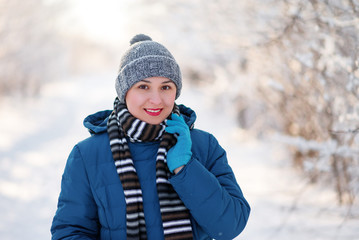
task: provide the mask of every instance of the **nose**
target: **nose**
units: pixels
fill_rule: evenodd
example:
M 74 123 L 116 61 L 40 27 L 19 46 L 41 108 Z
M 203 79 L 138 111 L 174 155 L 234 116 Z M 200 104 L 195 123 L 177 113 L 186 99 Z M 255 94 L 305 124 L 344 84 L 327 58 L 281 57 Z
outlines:
M 162 101 L 161 98 L 160 93 L 157 91 L 152 91 L 149 99 L 150 103 L 156 105 L 160 105 Z

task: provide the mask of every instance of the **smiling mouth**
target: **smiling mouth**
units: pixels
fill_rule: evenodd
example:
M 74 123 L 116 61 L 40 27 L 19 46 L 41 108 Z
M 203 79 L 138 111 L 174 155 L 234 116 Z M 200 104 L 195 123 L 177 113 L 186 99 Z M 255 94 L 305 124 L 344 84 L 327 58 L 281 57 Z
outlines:
M 163 109 L 159 108 L 157 109 L 145 109 L 146 113 L 150 115 L 151 116 L 157 116 L 161 114 L 162 110 Z

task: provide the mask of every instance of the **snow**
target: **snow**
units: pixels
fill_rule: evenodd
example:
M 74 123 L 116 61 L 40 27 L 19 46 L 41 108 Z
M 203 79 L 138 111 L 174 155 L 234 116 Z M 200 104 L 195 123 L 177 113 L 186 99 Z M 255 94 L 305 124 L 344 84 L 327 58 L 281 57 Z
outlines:
M 68 154 L 75 143 L 90 135 L 82 125 L 83 118 L 88 114 L 104 109 L 111 109 L 115 93 L 114 86 L 115 72 L 95 75 L 73 77 L 62 81 L 47 83 L 43 88 L 39 97 L 31 99 L 21 99 L 14 97 L 2 98 L 0 104 L 0 239 L 8 240 L 23 239 L 50 239 L 50 229 L 52 218 L 55 212 L 60 186 L 61 176 Z M 305 239 L 322 240 L 350 240 L 359 239 L 359 213 L 358 202 L 351 206 L 338 206 L 333 192 L 329 189 L 309 184 L 290 164 L 290 160 L 284 145 L 271 139 L 257 139 L 247 132 L 237 128 L 231 112 L 223 112 L 221 108 L 212 104 L 208 93 L 203 89 L 190 88 L 185 84 L 182 95 L 178 101 L 191 107 L 197 112 L 198 120 L 196 127 L 209 131 L 215 135 L 223 147 L 227 150 L 228 158 L 243 191 L 252 208 L 252 212 L 246 229 L 237 239 L 255 239 L 300 240 Z

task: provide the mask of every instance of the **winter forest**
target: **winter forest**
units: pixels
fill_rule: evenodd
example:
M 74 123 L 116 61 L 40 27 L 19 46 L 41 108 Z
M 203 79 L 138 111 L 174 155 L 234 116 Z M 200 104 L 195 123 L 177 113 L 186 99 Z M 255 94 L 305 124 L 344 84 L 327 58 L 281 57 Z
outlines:
M 198 127 L 214 134 L 227 152 L 230 163 L 241 187 L 252 208 L 247 228 L 235 239 L 281 239 L 350 240 L 359 239 L 359 0 L 258 0 L 246 1 L 224 0 L 174 0 L 170 1 L 138 0 L 61 0 L 0 0 L 0 238 L 6 240 L 25 239 L 49 239 L 51 222 L 55 211 L 62 173 L 70 150 L 77 142 L 89 136 L 82 124 L 82 119 L 93 112 L 111 108 L 115 95 L 114 83 L 121 55 L 128 46 L 132 36 L 138 33 L 147 34 L 170 49 L 182 68 L 184 92 L 178 101 L 192 107 L 198 114 Z

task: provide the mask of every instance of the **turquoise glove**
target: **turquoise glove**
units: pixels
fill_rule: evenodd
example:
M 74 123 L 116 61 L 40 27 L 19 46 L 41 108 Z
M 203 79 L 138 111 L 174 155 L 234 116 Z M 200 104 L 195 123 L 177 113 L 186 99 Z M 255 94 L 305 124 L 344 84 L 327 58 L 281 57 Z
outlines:
M 166 132 L 173 134 L 177 134 L 177 143 L 171 148 L 169 150 L 167 154 L 167 164 L 169 169 L 172 173 L 177 168 L 187 164 L 192 157 L 191 146 L 192 148 L 192 143 L 190 135 L 190 130 L 188 125 L 187 125 L 182 117 L 175 114 L 171 115 L 172 120 L 167 120 Z

